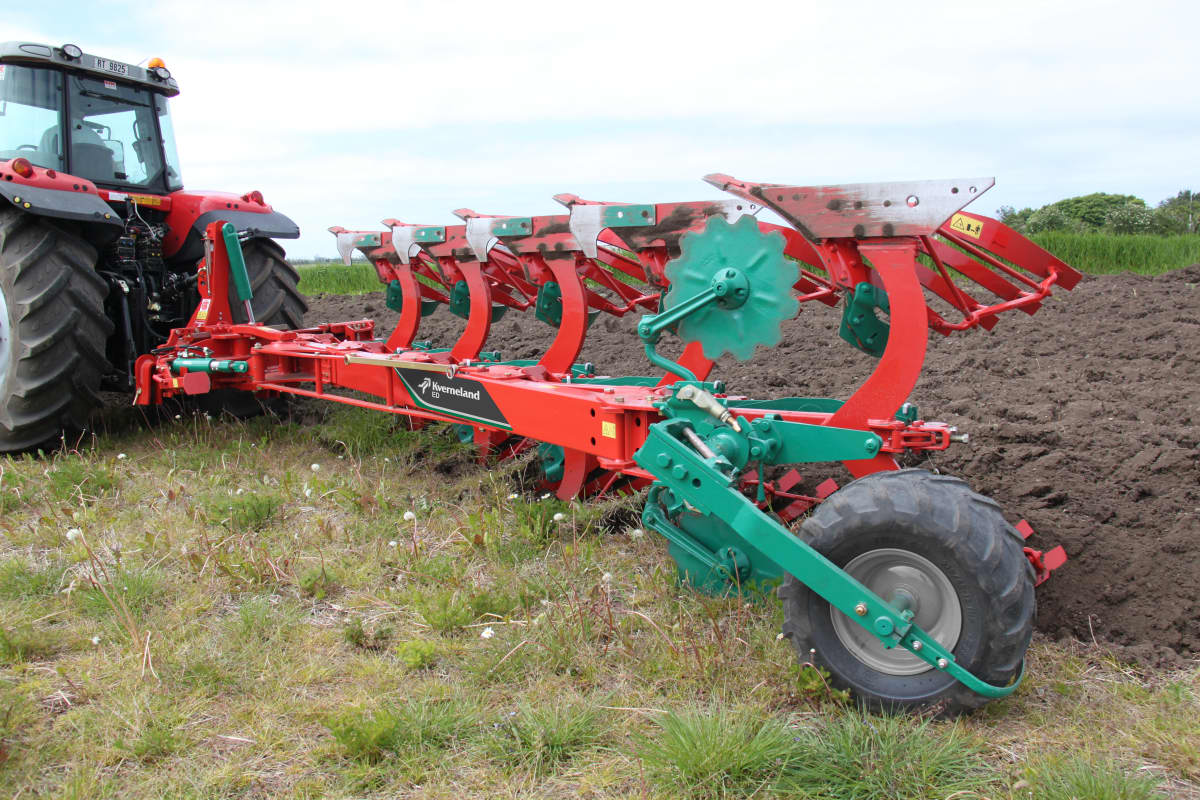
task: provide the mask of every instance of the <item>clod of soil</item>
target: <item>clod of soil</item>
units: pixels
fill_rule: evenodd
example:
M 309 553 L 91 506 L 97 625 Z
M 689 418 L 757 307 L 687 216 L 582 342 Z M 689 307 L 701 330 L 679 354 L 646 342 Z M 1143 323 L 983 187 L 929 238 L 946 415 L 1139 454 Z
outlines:
M 1200 650 L 1200 264 L 1157 277 L 1124 274 L 1086 278 L 1073 292 L 1060 291 L 1032 318 L 1018 312 L 1003 316 L 993 332 L 973 331 L 944 338 L 932 333 L 925 369 L 912 397 L 924 418 L 948 422 L 971 435 L 971 441 L 931 458 L 925 465 L 965 478 L 975 489 L 999 501 L 1012 522 L 1025 517 L 1036 531 L 1030 545 L 1045 549 L 1062 543 L 1071 559 L 1038 590 L 1038 628 L 1052 636 L 1105 641 L 1128 657 L 1150 665 L 1171 664 Z M 722 360 L 712 376 L 726 381 L 730 392 L 769 399 L 790 395 L 848 397 L 870 373 L 875 362 L 837 338 L 838 311 L 811 302 L 785 328 L 782 343 L 744 363 Z M 654 374 L 636 342 L 632 318 L 599 317 L 589 332 L 581 359 L 595 363 L 600 373 L 614 375 Z M 551 343 L 554 331 L 528 314 L 511 312 L 496 324 L 486 346 L 510 358 L 537 358 Z M 380 333 L 386 336 L 397 319 L 378 295 L 310 297 L 310 322 L 360 319 L 371 305 Z M 449 347 L 464 324 L 441 309 L 422 323 L 420 338 Z

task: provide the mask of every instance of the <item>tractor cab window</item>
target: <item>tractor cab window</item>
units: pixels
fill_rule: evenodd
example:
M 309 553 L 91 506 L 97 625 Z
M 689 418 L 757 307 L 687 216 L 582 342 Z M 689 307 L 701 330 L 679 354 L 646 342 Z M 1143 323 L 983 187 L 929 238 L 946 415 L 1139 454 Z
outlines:
M 60 142 L 63 81 L 61 72 L 13 64 L 0 64 L 0 161 L 22 157 L 41 167 L 63 170 L 65 166 Z
M 163 145 L 166 163 L 166 177 L 169 191 L 176 191 L 183 188 L 179 162 L 172 122 L 169 114 L 167 98 L 161 95 L 156 94 L 154 98 Z
M 148 90 L 99 78 L 69 74 L 70 93 L 66 123 L 69 146 L 67 172 L 104 185 L 129 186 L 160 192 L 165 190 L 166 173 L 155 99 Z

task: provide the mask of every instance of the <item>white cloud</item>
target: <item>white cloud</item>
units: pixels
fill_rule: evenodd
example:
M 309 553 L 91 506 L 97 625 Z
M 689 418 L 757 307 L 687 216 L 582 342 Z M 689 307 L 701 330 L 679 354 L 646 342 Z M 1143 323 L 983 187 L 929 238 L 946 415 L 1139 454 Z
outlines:
M 1197 65 L 1190 55 L 1200 10 L 1176 3 L 1060 2 L 822 2 L 565 4 L 561 2 L 210 2 L 117 3 L 84 13 L 107 21 L 84 49 L 132 61 L 161 54 L 184 89 L 173 105 L 187 185 L 241 192 L 255 187 L 301 224 L 305 239 L 289 248 L 301 255 L 333 251 L 328 224 L 375 228 L 384 216 L 448 222 L 450 209 L 466 205 L 502 213 L 553 213 L 552 192 L 639 192 L 630 200 L 672 200 L 715 196 L 699 175 L 718 170 L 759 180 L 811 183 L 996 174 L 999 187 L 979 203 L 986 214 L 1002 203 L 1048 202 L 1078 189 L 1169 193 L 1195 180 Z M 58 22 L 45 13 L 30 30 L 55 28 Z M 113 25 L 116 17 L 139 20 L 137 25 Z

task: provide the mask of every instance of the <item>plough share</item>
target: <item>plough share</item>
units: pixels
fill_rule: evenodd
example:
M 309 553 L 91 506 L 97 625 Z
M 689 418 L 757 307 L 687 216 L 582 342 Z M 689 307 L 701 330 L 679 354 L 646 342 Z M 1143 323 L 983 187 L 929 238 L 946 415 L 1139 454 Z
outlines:
M 331 229 L 346 263 L 356 249 L 374 266 L 400 321 L 384 339 L 370 320 L 328 323 L 295 331 L 233 321 L 230 304 L 253 299 L 235 232 L 218 221 L 209 225 L 198 281 L 202 298 L 188 325 L 173 332 L 166 346 L 137 360 L 137 405 L 221 389 L 313 397 L 407 416 L 417 424 L 448 422 L 486 458 L 510 458 L 534 449 L 544 483 L 562 498 L 648 489 L 643 524 L 666 537 L 682 581 L 706 593 L 756 595 L 777 587 L 785 609 L 784 630 L 803 660 L 828 669 L 833 681 L 870 706 L 890 709 L 926 707 L 953 714 L 1015 691 L 1032 629 L 1035 586 L 1066 559 L 1060 547 L 1044 552 L 1022 547 L 1029 525 L 1009 526 L 996 505 L 950 476 L 898 468 L 897 457 L 913 451 L 937 451 L 968 438 L 948 425 L 924 420 L 909 399 L 926 355 L 928 336 L 996 326 L 1005 311 L 1035 313 L 1056 286 L 1071 290 L 1081 275 L 1006 225 L 962 209 L 993 185 L 992 178 L 807 187 L 749 182 L 714 174 L 705 180 L 732 196 L 725 200 L 647 204 L 599 202 L 558 194 L 567 214 L 505 217 L 458 209 L 459 225 L 422 225 L 385 219 L 386 231 Z M 865 383 L 848 398 L 796 397 L 762 400 L 738 396 L 712 377 L 715 361 L 728 353 L 740 361 L 780 341 L 782 325 L 810 302 L 841 308 L 840 338 L 879 361 Z M 618 316 L 641 314 L 635 330 L 656 375 L 613 378 L 578 360 L 591 322 L 599 314 Z M 557 331 L 538 360 L 507 361 L 485 348 L 491 326 L 504 313 L 531 313 Z M 419 339 L 421 319 L 443 307 L 466 320 L 462 335 L 442 348 Z M 841 489 L 830 479 L 806 496 L 793 465 L 840 461 L 855 480 Z M 786 224 L 758 220 L 768 208 Z

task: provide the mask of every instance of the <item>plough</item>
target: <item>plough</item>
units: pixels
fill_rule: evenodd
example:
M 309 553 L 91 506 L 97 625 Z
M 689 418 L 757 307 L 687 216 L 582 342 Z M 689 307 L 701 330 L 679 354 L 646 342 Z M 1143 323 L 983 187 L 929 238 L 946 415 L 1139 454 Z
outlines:
M 705 180 L 732 196 L 726 200 L 649 204 L 598 202 L 558 194 L 567 214 L 505 217 L 458 209 L 462 225 L 411 224 L 388 218 L 379 232 L 331 228 L 344 260 L 359 250 L 375 268 L 400 321 L 385 338 L 369 320 L 328 323 L 295 331 L 235 321 L 230 302 L 249 304 L 251 292 L 234 229 L 217 221 L 208 226 L 198 282 L 202 300 L 187 325 L 136 364 L 137 405 L 222 389 L 312 397 L 452 425 L 486 457 L 505 459 L 535 448 L 545 484 L 563 498 L 648 488 L 642 521 L 665 537 L 682 581 L 706 593 L 755 595 L 776 587 L 784 602 L 785 630 L 803 661 L 827 668 L 833 681 L 869 705 L 890 709 L 932 706 L 952 714 L 1013 692 L 1019 681 L 1034 614 L 1033 587 L 1066 559 L 1060 547 L 1046 553 L 1022 547 L 1029 525 L 1009 526 L 995 504 L 952 477 L 897 467 L 903 453 L 944 450 L 968 435 L 922 417 L 909 398 L 923 365 L 929 334 L 994 328 L 1007 310 L 1034 314 L 1056 286 L 1072 289 L 1081 275 L 1001 222 L 962 209 L 994 184 L 991 178 L 807 187 L 742 181 L 712 174 Z M 783 325 L 810 302 L 841 308 L 840 338 L 879 360 L 870 377 L 850 398 L 794 397 L 764 401 L 738 396 L 712 377 L 715 361 L 728 353 L 741 361 L 779 342 Z M 578 361 L 590 323 L 599 313 L 621 317 L 640 313 L 635 333 L 657 375 L 611 378 Z M 491 325 L 505 313 L 531 313 L 556 330 L 552 343 L 537 360 L 509 360 L 485 349 Z M 443 306 L 466 321 L 460 337 L 440 348 L 419 339 L 421 320 Z M 794 465 L 840 461 L 855 480 L 840 490 L 831 479 L 804 495 Z M 758 220 L 767 208 L 785 224 Z

